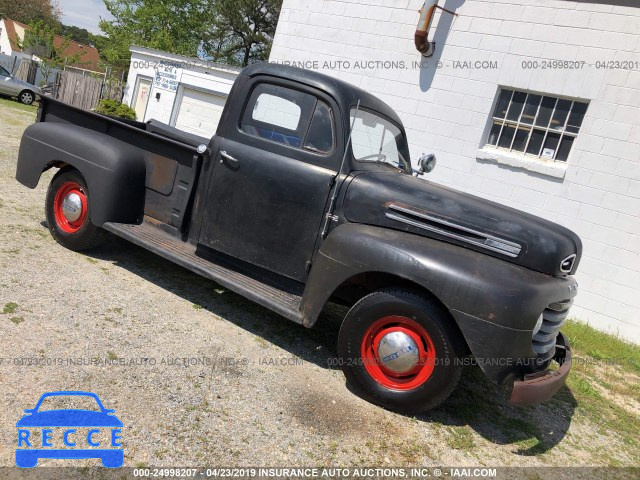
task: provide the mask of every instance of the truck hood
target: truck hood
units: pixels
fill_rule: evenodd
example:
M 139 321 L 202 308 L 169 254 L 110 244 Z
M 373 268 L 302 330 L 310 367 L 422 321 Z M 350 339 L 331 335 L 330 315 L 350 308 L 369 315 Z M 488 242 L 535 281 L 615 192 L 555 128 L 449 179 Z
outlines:
M 570 230 L 546 220 L 509 207 L 405 174 L 385 172 L 363 172 L 355 175 L 346 192 L 342 211 L 349 222 L 373 225 L 405 231 L 462 246 L 548 275 L 565 275 L 575 273 L 582 253 L 582 244 L 580 238 Z

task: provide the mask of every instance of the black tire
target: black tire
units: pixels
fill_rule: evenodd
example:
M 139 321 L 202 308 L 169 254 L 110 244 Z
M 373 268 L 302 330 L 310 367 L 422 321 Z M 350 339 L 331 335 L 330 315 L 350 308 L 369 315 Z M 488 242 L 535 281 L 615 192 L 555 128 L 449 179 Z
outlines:
M 448 312 L 434 300 L 418 293 L 402 289 L 385 289 L 371 294 L 358 301 L 347 314 L 340 329 L 338 340 L 338 350 L 339 360 L 348 383 L 356 393 L 371 402 L 393 411 L 407 414 L 420 413 L 434 408 L 447 399 L 458 384 L 463 368 L 460 358 L 464 355 L 464 343 Z M 406 318 L 415 325 L 418 330 L 427 334 L 434 349 L 428 348 L 428 342 L 422 342 L 426 350 L 435 351 L 434 368 L 423 383 L 407 389 L 396 389 L 382 383 L 374 378 L 365 366 L 366 362 L 372 359 L 363 358 L 363 339 L 371 335 L 371 328 L 383 319 L 394 316 Z
M 72 168 L 66 168 L 59 171 L 54 177 L 50 183 L 46 198 L 45 207 L 47 221 L 49 230 L 54 239 L 61 245 L 73 251 L 82 251 L 97 247 L 106 240 L 106 232 L 102 229 L 94 225 L 91 221 L 91 199 L 89 190 L 85 181 L 81 174 L 76 170 Z M 59 190 L 64 186 L 69 184 L 69 182 L 73 182 L 79 186 L 82 192 L 86 197 L 87 210 L 84 219 L 74 232 L 69 226 L 65 227 L 56 217 L 56 196 Z
M 36 98 L 36 96 L 33 91 L 27 90 L 25 90 L 19 93 L 18 99 L 22 104 L 29 105 L 33 104 Z

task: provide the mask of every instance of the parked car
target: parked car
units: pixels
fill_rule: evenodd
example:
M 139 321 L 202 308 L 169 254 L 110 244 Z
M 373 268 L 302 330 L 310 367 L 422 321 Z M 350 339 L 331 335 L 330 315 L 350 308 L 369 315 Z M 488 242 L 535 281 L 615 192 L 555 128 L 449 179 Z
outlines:
M 277 65 L 252 65 L 241 72 L 230 93 L 216 135 L 206 140 L 156 122 L 125 122 L 83 111 L 43 97 L 36 123 L 25 131 L 19 152 L 17 180 L 34 189 L 45 169 L 60 168 L 50 184 L 45 204 L 49 230 L 57 242 L 74 251 L 98 246 L 107 230 L 164 257 L 305 326 L 312 327 L 329 300 L 351 307 L 339 330 L 336 361 L 355 390 L 370 401 L 396 411 L 415 412 L 435 407 L 452 393 L 470 354 L 491 381 L 513 384 L 512 402 L 522 404 L 546 401 L 563 385 L 571 365 L 570 347 L 560 331 L 578 289 L 574 276 L 582 253 L 581 239 L 570 230 L 535 216 L 415 177 L 433 168 L 433 156 L 422 156 L 419 171 L 413 171 L 405 131 L 399 116 L 387 105 L 367 92 L 319 73 Z M 546 370 L 553 358 L 562 365 L 557 370 Z
M 7 71 L 4 67 L 0 66 L 0 94 L 17 98 L 22 103 L 26 105 L 31 105 L 36 100 L 36 96 L 41 94 L 40 88 L 27 82 L 18 79 Z

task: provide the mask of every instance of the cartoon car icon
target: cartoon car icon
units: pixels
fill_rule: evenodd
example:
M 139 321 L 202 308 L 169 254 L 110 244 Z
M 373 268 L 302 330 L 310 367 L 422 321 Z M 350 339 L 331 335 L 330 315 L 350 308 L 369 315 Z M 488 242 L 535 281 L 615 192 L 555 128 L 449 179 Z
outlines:
M 105 408 L 99 398 L 95 393 L 77 391 L 60 391 L 46 393 L 42 395 L 33 409 L 25 409 L 25 415 L 17 423 L 19 437 L 18 446 L 15 453 L 15 462 L 18 467 L 29 468 L 35 467 L 41 458 L 60 459 L 85 459 L 100 458 L 104 467 L 113 468 L 121 467 L 124 462 L 124 452 L 122 448 L 75 448 L 55 449 L 51 439 L 51 428 L 66 427 L 63 437 L 65 446 L 74 447 L 80 444 L 80 439 L 76 439 L 76 428 L 92 428 L 87 432 L 86 441 L 89 446 L 97 447 L 101 444 L 93 438 L 103 429 L 110 429 L 111 438 L 110 447 L 119 447 L 120 429 L 124 424 L 114 415 L 115 410 Z M 95 400 L 100 410 L 67 409 L 47 410 L 39 411 L 44 400 L 50 397 L 89 397 Z M 32 445 L 37 448 L 19 448 L 32 446 L 30 439 L 31 432 L 38 429 L 42 429 L 42 448 L 38 445 Z

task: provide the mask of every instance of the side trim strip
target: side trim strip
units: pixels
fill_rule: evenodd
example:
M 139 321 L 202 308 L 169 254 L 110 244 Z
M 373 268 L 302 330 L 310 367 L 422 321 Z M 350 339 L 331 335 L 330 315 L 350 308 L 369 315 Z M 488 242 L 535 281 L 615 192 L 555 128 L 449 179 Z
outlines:
M 394 204 L 390 204 L 389 208 L 398 212 L 416 217 L 460 231 L 462 233 L 459 234 L 403 216 L 388 212 L 386 214 L 387 218 L 429 231 L 473 245 L 484 249 L 502 254 L 514 258 L 518 256 L 522 249 L 522 245 L 475 230 L 455 224 L 440 218 L 434 217 L 430 215 Z M 466 232 L 481 238 L 476 239 L 465 236 L 462 232 Z

